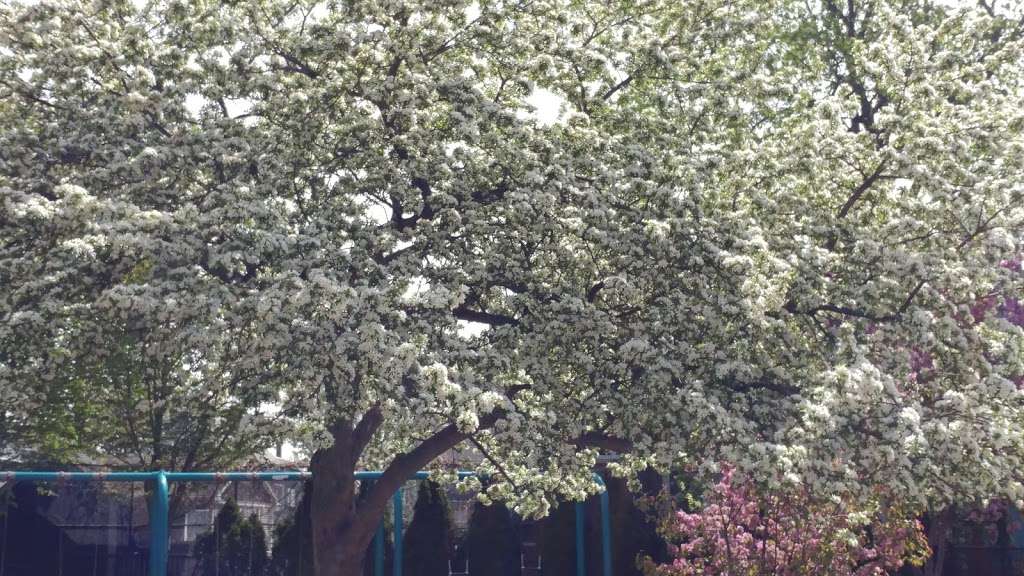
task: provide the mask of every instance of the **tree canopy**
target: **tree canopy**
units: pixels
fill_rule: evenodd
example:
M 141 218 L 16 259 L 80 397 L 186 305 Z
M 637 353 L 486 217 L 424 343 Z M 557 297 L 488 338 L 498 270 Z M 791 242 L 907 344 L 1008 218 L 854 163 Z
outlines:
M 224 424 L 222 442 L 290 433 L 315 453 L 314 474 L 373 467 L 386 472 L 359 510 L 375 517 L 359 526 L 361 550 L 398 482 L 454 446 L 471 444 L 491 480 L 484 498 L 507 499 L 522 516 L 543 515 L 556 495 L 577 499 L 597 490 L 589 474 L 600 450 L 620 451 L 622 472 L 677 462 L 707 473 L 723 460 L 762 484 L 800 483 L 820 492 L 857 495 L 878 485 L 919 504 L 1001 494 L 1020 499 L 1024 430 L 1021 393 L 1013 382 L 1024 370 L 1024 332 L 992 312 L 974 317 L 971 304 L 1020 295 L 1024 149 L 1023 8 L 1012 3 L 959 5 L 928 0 L 652 0 L 424 1 L 402 0 L 205 2 L 108 0 L 0 7 L 0 404 L 5 428 L 22 428 L 71 382 L 102 399 L 112 387 L 139 382 L 135 408 L 152 422 L 183 409 L 175 434 Z M 332 508 L 314 503 L 314 514 L 336 515 L 355 504 L 348 488 Z M 560 113 L 536 114 L 545 97 Z M 119 435 L 133 419 L 111 419 Z

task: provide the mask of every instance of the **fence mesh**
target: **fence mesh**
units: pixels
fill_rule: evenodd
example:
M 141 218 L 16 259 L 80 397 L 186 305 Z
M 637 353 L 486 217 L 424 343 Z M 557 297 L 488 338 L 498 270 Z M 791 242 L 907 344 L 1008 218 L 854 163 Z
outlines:
M 0 499 L 0 576 L 134 576 L 146 574 L 150 533 L 148 492 L 145 482 L 19 482 L 4 485 Z M 303 482 L 299 481 L 182 482 L 171 485 L 168 568 L 168 576 L 206 576 L 212 570 L 212 576 L 228 565 L 224 572 L 237 572 L 239 551 L 256 559 L 249 561 L 253 566 L 267 566 L 281 525 L 292 519 L 302 495 Z M 234 519 L 224 516 L 226 507 L 235 509 Z
M 19 480 L 0 483 L 0 576 L 139 576 L 147 574 L 150 538 L 150 488 L 145 481 L 33 481 Z M 174 482 L 170 484 L 168 576 L 312 576 L 311 540 L 306 522 L 296 521 L 306 483 L 301 480 L 246 480 L 209 482 Z M 447 492 L 453 539 L 448 555 L 449 574 L 483 576 L 473 565 L 474 552 L 467 548 L 466 540 L 475 500 L 474 494 Z M 515 557 L 506 573 L 539 576 L 542 564 L 533 525 L 512 516 Z M 403 528 L 407 531 L 414 516 L 419 482 L 411 481 L 404 484 Z M 394 553 L 393 516 L 387 517 L 385 574 L 391 574 Z M 374 556 L 371 544 L 363 574 L 372 576 Z

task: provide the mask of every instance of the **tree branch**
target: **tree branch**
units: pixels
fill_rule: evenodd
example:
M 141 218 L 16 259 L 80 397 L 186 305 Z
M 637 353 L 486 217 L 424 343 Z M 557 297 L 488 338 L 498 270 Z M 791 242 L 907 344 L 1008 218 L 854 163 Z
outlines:
M 822 304 L 803 310 L 799 309 L 794 301 L 789 301 L 784 305 L 784 309 L 793 314 L 805 314 L 813 316 L 819 312 L 830 312 L 853 317 L 861 318 L 875 322 L 891 322 L 899 319 L 910 307 L 914 299 L 927 282 L 926 280 L 921 280 L 912 289 L 894 313 L 883 315 L 876 315 L 860 309 L 851 307 L 831 304 Z
M 470 435 L 468 439 L 481 453 L 491 464 L 495 466 L 498 471 L 512 486 L 517 492 L 519 489 L 515 482 L 511 478 L 503 466 L 494 458 L 490 454 L 486 449 L 474 436 Z
M 375 522 L 383 511 L 392 495 L 414 474 L 447 451 L 469 438 L 469 434 L 460 430 L 452 423 L 441 429 L 408 452 L 398 455 L 373 484 L 366 498 L 357 508 L 355 518 L 372 518 Z M 489 428 L 505 415 L 505 410 L 498 409 L 480 418 L 478 430 Z
M 887 163 L 886 161 L 882 161 L 871 174 L 862 181 L 855 189 L 853 193 L 846 201 L 837 214 L 837 218 L 841 219 L 847 216 L 853 207 L 868 190 L 873 186 L 875 182 L 881 178 L 884 169 Z
M 358 454 L 362 454 L 371 439 L 383 421 L 383 415 L 379 405 L 375 405 L 362 415 L 362 417 L 353 432 L 354 453 Z
M 621 453 L 630 452 L 633 448 L 633 443 L 626 439 L 610 436 L 602 432 L 592 431 L 583 434 L 576 439 L 575 444 L 579 447 L 590 447 L 601 448 L 609 451 Z
M 812 316 L 820 312 L 830 312 L 840 314 L 847 316 L 862 318 L 876 322 L 886 322 L 894 320 L 897 316 L 893 314 L 880 316 L 872 314 L 863 310 L 855 308 L 830 304 L 823 304 L 802 310 L 797 308 L 795 303 L 789 302 L 783 307 L 789 312 L 795 314 L 804 314 Z
M 619 91 L 627 87 L 634 80 L 634 75 L 631 74 L 614 86 L 608 89 L 602 96 L 602 100 L 606 101 Z
M 273 51 L 283 58 L 287 62 L 292 65 L 283 69 L 287 71 L 296 71 L 312 79 L 318 78 L 319 73 L 297 57 L 289 53 L 278 47 L 273 47 Z
M 453 315 L 458 319 L 473 322 L 488 324 L 493 326 L 508 325 L 518 325 L 519 321 L 513 317 L 469 309 L 463 306 L 461 306 L 453 310 Z

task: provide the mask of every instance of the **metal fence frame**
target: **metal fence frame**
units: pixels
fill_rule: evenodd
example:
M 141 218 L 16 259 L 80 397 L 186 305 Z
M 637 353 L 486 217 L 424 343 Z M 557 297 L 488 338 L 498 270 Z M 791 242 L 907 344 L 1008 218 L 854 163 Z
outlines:
M 311 473 L 300 471 L 216 472 L 79 472 L 8 471 L 0 473 L 0 481 L 51 481 L 152 482 L 153 490 L 149 513 L 150 537 L 148 576 L 166 576 L 169 546 L 169 482 L 196 482 L 253 480 L 274 481 L 305 480 L 312 477 Z M 602 488 L 600 495 L 602 562 L 602 576 L 612 576 L 611 536 L 608 492 L 601 476 L 595 472 L 594 479 Z M 400 488 L 393 496 L 394 532 L 394 549 L 393 576 L 402 576 L 403 552 L 403 512 L 404 488 Z M 576 576 L 585 576 L 585 502 L 575 502 Z M 374 576 L 384 576 L 385 534 L 382 521 L 374 537 Z M 384 473 L 379 471 L 356 471 L 356 480 L 376 480 Z M 429 478 L 429 472 L 419 471 L 408 480 L 420 480 Z M 457 475 L 461 478 L 477 475 L 469 471 L 459 471 Z

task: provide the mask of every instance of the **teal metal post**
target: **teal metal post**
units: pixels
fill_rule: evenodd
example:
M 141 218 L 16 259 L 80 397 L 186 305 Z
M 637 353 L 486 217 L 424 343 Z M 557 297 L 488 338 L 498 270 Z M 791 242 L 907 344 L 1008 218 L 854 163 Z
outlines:
M 596 481 L 602 486 L 603 490 L 600 495 L 601 523 L 602 551 L 602 560 L 603 576 L 612 576 L 612 560 L 611 537 L 610 514 L 610 507 L 608 491 L 603 479 L 600 475 L 595 474 Z
M 153 478 L 153 490 L 149 516 L 150 536 L 149 565 L 149 576 L 166 576 L 169 539 L 168 535 L 169 519 L 168 486 L 167 477 L 164 471 L 156 472 Z
M 584 536 L 585 522 L 585 502 L 577 502 L 575 505 L 575 537 L 576 559 L 576 572 L 577 576 L 585 576 L 585 540 Z
M 384 576 L 385 552 L 385 529 L 384 520 L 382 519 L 376 530 L 374 538 L 374 576 Z
M 403 498 L 403 489 L 401 486 L 396 492 L 393 497 L 394 535 L 394 541 L 393 562 L 394 560 L 393 572 L 394 576 L 402 576 L 403 552 L 403 509 L 404 505 Z
M 384 523 L 383 521 L 378 525 L 374 539 L 374 576 L 384 576 L 385 552 L 384 540 L 385 536 L 385 530 Z

